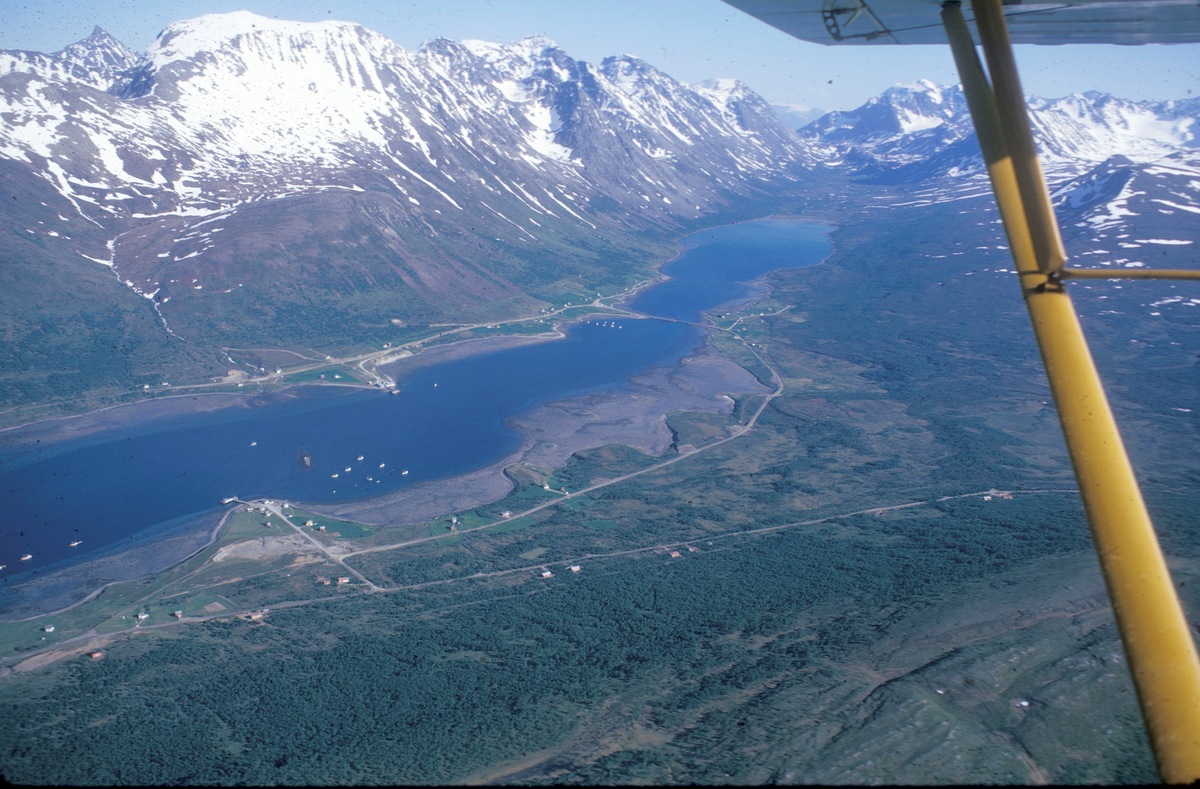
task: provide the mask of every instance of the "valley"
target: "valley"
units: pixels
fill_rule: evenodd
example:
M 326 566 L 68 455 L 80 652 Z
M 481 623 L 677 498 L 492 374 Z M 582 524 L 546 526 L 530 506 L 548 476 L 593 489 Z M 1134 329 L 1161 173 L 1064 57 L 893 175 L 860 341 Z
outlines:
M 58 54 L 0 52 L 0 165 L 11 265 L 5 269 L 2 465 L 10 513 L 23 485 L 49 499 L 83 490 L 95 468 L 133 479 L 98 484 L 77 517 L 96 519 L 84 549 L 111 537 L 111 553 L 4 589 L 0 642 L 0 773 L 15 783 L 167 785 L 397 784 L 1146 783 L 1156 776 L 1051 399 L 958 89 L 929 83 L 895 87 L 853 112 L 828 113 L 794 133 L 753 92 L 730 79 L 688 86 L 627 55 L 588 65 L 540 37 L 505 46 L 437 39 L 414 53 L 347 23 L 296 24 L 234 14 L 175 23 L 140 57 L 102 32 Z M 1089 94 L 1032 103 L 1072 263 L 1095 268 L 1183 267 L 1200 241 L 1200 164 L 1193 146 L 1197 99 L 1153 103 Z M 1071 289 L 1187 611 L 1200 611 L 1196 402 L 1200 297 L 1181 282 L 1072 283 Z M 49 532 L 62 526 L 42 514 L 5 522 L 6 549 Z M 266 103 L 283 97 L 305 108 L 297 136 Z M 803 226 L 826 246 L 792 248 L 779 240 Z M 513 406 L 486 431 L 471 419 L 508 398 Z M 121 450 L 72 465 L 116 435 Z M 105 52 L 111 69 L 83 68 L 83 54 Z M 556 394 L 516 385 L 557 380 Z M 611 360 L 645 350 L 627 370 Z

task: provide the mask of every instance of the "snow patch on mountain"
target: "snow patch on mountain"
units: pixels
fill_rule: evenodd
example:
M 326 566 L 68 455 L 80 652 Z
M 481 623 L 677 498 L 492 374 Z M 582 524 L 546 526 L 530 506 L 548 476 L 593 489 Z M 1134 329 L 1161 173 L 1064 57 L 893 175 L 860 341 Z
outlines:
M 85 85 L 102 90 L 110 90 L 122 75 L 137 64 L 138 56 L 97 25 L 90 36 L 53 54 L 47 54 L 17 50 L 0 50 L 0 76 L 14 72 L 33 74 L 46 79 Z
M 814 152 L 822 154 L 829 166 L 848 167 L 867 177 L 894 183 L 981 176 L 984 172 L 969 113 L 961 88 L 922 81 L 911 85 L 897 85 L 853 111 L 829 113 L 800 130 L 800 135 L 812 144 Z M 1076 177 L 1116 155 L 1124 156 L 1135 162 L 1146 163 L 1199 144 L 1196 130 L 1200 128 L 1200 101 L 1136 102 L 1092 92 L 1057 99 L 1029 98 L 1029 113 L 1044 170 L 1053 181 Z
M 598 66 L 572 59 L 549 39 L 537 35 L 508 45 L 435 39 L 412 53 L 364 27 L 344 22 L 297 23 L 239 12 L 208 15 L 168 25 L 141 58 L 110 45 L 102 31 L 66 50 L 72 63 L 110 64 L 103 78 L 71 81 L 49 68 L 0 76 L 0 110 L 10 122 L 0 129 L 0 154 L 26 163 L 90 219 L 141 219 L 169 216 L 205 216 L 257 201 L 343 188 L 347 180 L 373 180 L 399 195 L 411 212 L 477 211 L 487 198 L 486 216 L 549 216 L 597 228 L 592 206 L 603 195 L 609 222 L 641 226 L 675 216 L 694 217 L 767 179 L 793 178 L 791 169 L 812 161 L 804 145 L 752 91 L 732 79 L 691 87 L 630 56 L 608 58 Z

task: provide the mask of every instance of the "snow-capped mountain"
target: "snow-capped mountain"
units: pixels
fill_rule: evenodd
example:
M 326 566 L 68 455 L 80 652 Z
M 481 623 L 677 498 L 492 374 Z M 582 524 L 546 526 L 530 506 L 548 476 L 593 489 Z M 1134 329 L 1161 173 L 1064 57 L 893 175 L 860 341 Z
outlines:
M 781 119 L 793 129 L 798 129 L 828 114 L 825 110 L 801 104 L 771 104 L 772 108 Z
M 97 25 L 90 36 L 56 53 L 47 54 L 17 50 L 0 50 L 0 75 L 15 72 L 31 73 L 47 79 L 81 84 L 107 91 L 121 80 L 122 75 L 137 64 L 138 56 Z
M 100 32 L 54 56 L 9 57 L 1 102 L 14 116 L 0 139 L 6 157 L 31 161 L 44 158 L 64 194 L 74 192 L 71 179 L 118 190 L 154 190 L 157 209 L 210 211 L 246 195 L 246 177 L 318 186 L 324 171 L 365 166 L 394 181 L 409 180 L 401 193 L 442 209 L 458 210 L 463 200 L 485 197 L 496 188 L 475 176 L 491 172 L 505 182 L 500 188 L 539 214 L 542 202 L 589 199 L 598 187 L 610 198 L 638 200 L 655 215 L 695 217 L 748 180 L 740 173 L 772 176 L 803 155 L 803 147 L 761 99 L 733 80 L 693 89 L 631 57 L 610 58 L 598 67 L 574 60 L 546 39 L 534 38 L 511 46 L 438 40 L 413 53 L 360 26 L 337 22 L 294 24 L 239 12 L 202 17 L 168 26 L 132 71 L 124 49 Z M 120 216 L 132 193 L 114 199 L 90 194 L 99 209 Z M 63 93 L 63 82 L 119 91 L 113 100 L 88 92 Z M 63 78 L 90 60 L 107 63 L 89 79 Z M 65 142 L 91 149 L 68 158 L 55 150 Z M 528 194 L 519 196 L 510 179 L 521 180 Z
M 1197 245 L 1200 241 L 1200 150 L 1180 150 L 1146 165 L 1122 156 L 1114 156 L 1083 175 L 1058 186 L 1052 194 L 1065 239 L 1073 256 L 1072 264 L 1084 267 L 1169 268 L 1194 267 Z
M 718 214 L 723 220 L 773 211 L 782 192 L 797 194 L 810 182 L 835 191 L 843 178 L 913 185 L 911 203 L 939 201 L 959 186 L 982 195 L 981 164 L 961 91 L 928 83 L 893 88 L 854 112 L 829 113 L 796 134 L 764 100 L 734 79 L 687 85 L 628 55 L 586 64 L 539 36 L 509 45 L 438 39 L 411 53 L 367 28 L 343 22 L 294 23 L 238 12 L 175 22 L 139 57 L 99 29 L 56 54 L 0 51 L 0 230 L 7 240 L 0 303 L 9 336 L 0 382 L 27 401 L 88 390 L 101 380 L 141 388 L 138 369 L 166 369 L 166 359 L 194 377 L 201 365 L 225 365 L 214 349 L 226 346 L 320 349 L 378 346 L 433 322 L 490 320 L 622 289 L 643 276 L 671 237 Z M 1059 191 L 1068 226 L 1097 240 L 1157 239 L 1182 250 L 1188 238 L 1133 226 L 1129 215 L 1197 211 L 1194 151 L 1198 102 L 1137 103 L 1086 93 L 1054 101 L 1033 100 L 1034 122 L 1054 181 L 1079 180 Z M 1110 213 L 1117 225 L 1097 225 Z
M 837 111 L 826 114 L 799 130 L 800 136 L 813 143 L 825 146 L 825 164 L 865 172 L 888 170 L 928 159 L 954 142 L 972 133 L 969 111 L 960 89 L 923 81 L 915 85 L 896 85 L 853 111 Z
M 731 79 L 690 87 L 629 56 L 608 58 L 598 66 L 573 59 L 547 39 L 533 38 L 507 46 L 436 39 L 414 53 L 361 26 L 340 22 L 296 23 L 240 12 L 206 16 L 169 25 L 139 60 L 101 31 L 53 56 L 8 52 L 0 61 L 0 164 L 40 180 L 68 214 L 103 232 L 52 232 L 21 216 L 10 218 L 12 231 L 110 266 L 133 291 L 152 300 L 169 327 L 191 340 L 243 325 L 232 292 L 252 289 L 268 310 L 283 292 L 312 303 L 322 293 L 331 305 L 391 290 L 406 306 L 399 318 L 432 320 L 480 304 L 532 304 L 530 298 L 594 284 L 596 273 L 580 269 L 598 234 L 668 230 L 794 179 L 807 159 L 806 147 L 761 98 Z M 552 271 L 530 276 L 530 266 L 547 266 L 546 254 L 558 257 Z M 386 326 L 397 309 L 361 320 Z M 330 265 L 346 276 L 329 277 Z
M 800 136 L 822 151 L 826 165 L 846 167 L 877 180 L 899 184 L 983 174 L 983 167 L 965 99 L 960 87 L 939 86 L 925 80 L 915 85 L 894 87 L 851 112 L 832 112 L 799 130 Z M 1044 169 L 1053 181 L 1077 176 L 1115 155 L 1125 156 L 1143 164 L 1197 145 L 1200 123 L 1200 101 L 1136 102 L 1090 91 L 1057 99 L 1029 98 L 1029 110 Z

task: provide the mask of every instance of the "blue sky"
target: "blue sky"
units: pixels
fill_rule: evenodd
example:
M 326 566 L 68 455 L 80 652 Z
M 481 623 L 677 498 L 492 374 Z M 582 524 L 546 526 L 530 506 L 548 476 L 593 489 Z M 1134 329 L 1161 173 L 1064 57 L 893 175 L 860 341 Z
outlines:
M 0 0 L 0 48 L 54 51 L 89 34 L 97 23 L 134 50 L 142 51 L 169 22 L 210 13 L 245 9 L 266 16 L 307 21 L 338 19 L 364 24 L 412 50 L 432 37 L 484 39 L 504 43 L 539 33 L 556 40 L 573 58 L 595 62 L 614 54 L 632 53 L 686 83 L 724 76 L 741 79 L 770 101 L 849 110 L 894 84 L 927 79 L 948 85 L 958 82 L 946 47 L 829 47 L 799 42 L 716 0 L 445 0 L 338 0 L 174 0 L 62 0 L 53 4 L 34 0 Z M 1018 47 L 1025 91 L 1051 98 L 1092 89 L 1134 99 L 1180 99 L 1200 95 L 1200 45 L 1125 47 L 1110 46 Z

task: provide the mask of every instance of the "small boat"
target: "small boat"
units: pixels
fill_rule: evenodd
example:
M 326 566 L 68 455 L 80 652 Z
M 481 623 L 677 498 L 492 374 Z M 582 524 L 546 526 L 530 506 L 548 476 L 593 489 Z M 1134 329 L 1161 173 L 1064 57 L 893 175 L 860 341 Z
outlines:
M 20 561 L 27 561 L 33 558 L 31 554 L 26 554 L 21 557 Z
M 257 442 L 255 441 L 253 442 L 251 442 L 250 445 L 252 447 L 257 446 Z
M 438 385 L 436 382 L 434 385 L 435 389 Z
M 380 465 L 379 463 L 379 468 L 384 468 L 386 464 L 385 463 L 381 463 Z
M 235 495 L 230 497 L 227 497 L 221 500 L 221 505 L 226 505 L 233 502 L 237 500 Z
M 360 456 L 357 457 L 357 461 L 363 461 L 364 458 L 365 457 L 360 455 Z
M 344 470 L 344 472 L 348 473 L 349 472 L 352 470 L 351 467 L 346 467 Z
M 403 470 L 402 472 L 402 476 L 407 475 L 408 475 L 409 471 L 407 470 Z
M 69 543 L 69 547 L 75 547 L 79 545 L 83 541 L 79 540 L 77 540 Z
M 0 570 L 1 570 L 5 569 L 7 565 L 0 565 Z
M 367 478 L 366 476 L 366 481 L 374 481 L 373 478 L 368 476 Z
M 330 476 L 335 479 L 339 477 L 339 474 L 335 473 Z

